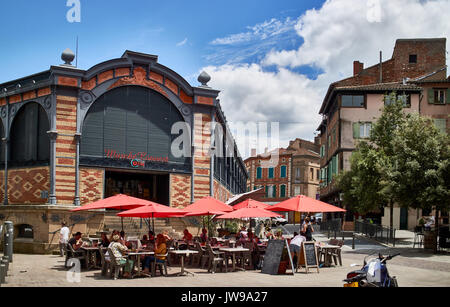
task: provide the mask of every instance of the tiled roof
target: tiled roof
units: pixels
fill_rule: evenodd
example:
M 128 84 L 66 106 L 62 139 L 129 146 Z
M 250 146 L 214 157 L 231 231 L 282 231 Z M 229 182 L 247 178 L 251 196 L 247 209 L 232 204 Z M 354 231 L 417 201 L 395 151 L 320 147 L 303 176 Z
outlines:
M 344 86 L 336 87 L 335 90 L 351 90 L 372 91 L 381 91 L 388 90 L 392 91 L 397 90 L 411 90 L 420 91 L 422 88 L 414 84 L 407 83 L 405 84 L 397 82 L 394 82 L 390 83 L 380 83 L 369 85 L 348 86 Z

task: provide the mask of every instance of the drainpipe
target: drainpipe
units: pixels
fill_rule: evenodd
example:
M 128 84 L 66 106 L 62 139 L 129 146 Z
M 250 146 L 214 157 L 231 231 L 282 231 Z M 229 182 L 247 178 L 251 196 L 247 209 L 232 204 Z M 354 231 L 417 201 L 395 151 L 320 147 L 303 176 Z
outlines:
M 211 112 L 211 117 L 210 136 L 211 134 L 210 141 L 210 190 L 210 196 L 214 197 L 214 174 L 215 160 L 214 162 L 215 146 L 211 144 L 213 144 L 213 140 L 215 140 L 215 133 L 212 132 L 216 130 L 212 128 L 215 127 L 215 119 L 213 115 L 213 112 Z
M 9 132 L 9 98 L 7 98 L 7 104 L 5 105 L 6 113 L 5 137 L 2 140 L 5 146 L 5 168 L 4 173 L 5 171 L 4 178 L 4 201 L 3 203 L 6 207 L 9 203 L 8 202 L 8 162 L 9 156 L 8 158 Z

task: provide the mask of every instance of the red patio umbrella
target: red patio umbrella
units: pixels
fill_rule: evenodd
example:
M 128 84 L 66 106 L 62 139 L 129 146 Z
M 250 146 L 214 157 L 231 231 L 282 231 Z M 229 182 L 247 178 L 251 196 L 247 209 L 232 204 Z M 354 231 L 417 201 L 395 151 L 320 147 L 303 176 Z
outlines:
M 152 228 L 154 233 L 154 218 L 165 218 L 169 217 L 182 216 L 187 212 L 177 209 L 178 208 L 173 208 L 153 202 L 149 201 L 149 205 L 143 206 L 116 214 L 121 217 L 131 217 L 148 218 L 146 219 L 152 218 L 153 225 Z
M 233 210 L 238 210 L 244 208 L 258 208 L 265 209 L 268 207 L 270 207 L 270 205 L 263 203 L 252 199 L 248 199 L 234 206 L 233 205 Z
M 306 212 L 316 213 L 327 212 L 346 212 L 346 210 L 326 203 L 303 195 L 299 195 L 297 196 L 286 200 L 266 209 L 272 211 L 284 212 L 288 211 L 301 212 L 307 213 Z
M 136 208 L 143 206 L 149 205 L 150 202 L 147 200 L 137 198 L 122 194 L 117 194 L 117 195 L 103 199 L 97 201 L 71 210 L 73 212 L 86 210 L 103 209 L 128 210 Z
M 204 216 L 217 215 L 221 215 L 225 213 L 233 211 L 233 207 L 230 206 L 210 196 L 203 198 L 186 207 L 183 211 L 189 212 L 184 216 Z M 209 218 L 208 220 L 208 229 L 209 227 Z
M 83 206 L 81 207 L 70 210 L 70 211 L 74 212 L 87 210 L 102 209 L 128 210 L 148 205 L 149 201 L 142 199 L 137 198 L 122 194 L 117 194 L 117 195 L 103 199 L 97 201 Z M 121 218 L 122 229 L 123 231 L 123 218 Z
M 234 211 L 217 217 L 217 219 L 234 219 L 251 218 L 255 218 L 274 217 L 278 217 L 282 215 L 280 215 L 275 213 L 261 208 L 256 207 L 252 207 L 244 208 L 246 207 Z
M 218 215 L 233 211 L 233 207 L 230 206 L 212 197 L 208 196 L 208 197 L 203 198 L 186 207 L 183 211 L 189 212 L 184 216 L 197 216 L 214 215 Z

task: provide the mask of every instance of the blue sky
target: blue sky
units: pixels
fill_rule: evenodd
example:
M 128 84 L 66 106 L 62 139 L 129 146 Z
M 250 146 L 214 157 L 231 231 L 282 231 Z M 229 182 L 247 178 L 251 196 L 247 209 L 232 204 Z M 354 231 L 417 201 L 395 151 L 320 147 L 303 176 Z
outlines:
M 281 1 L 269 0 L 190 1 L 182 0 L 165 1 L 133 0 L 81 0 L 81 23 L 69 23 L 66 19 L 67 12 L 70 8 L 66 6 L 66 0 L 15 0 L 2 2 L 2 13 L 0 17 L 0 83 L 45 70 L 51 65 L 61 64 L 60 55 L 63 50 L 68 47 L 75 51 L 76 36 L 79 35 L 79 52 L 78 67 L 86 69 L 102 61 L 121 56 L 126 49 L 159 55 L 159 62 L 175 70 L 191 82 L 196 82 L 194 77 L 202 66 L 230 63 L 251 63 L 260 60 L 269 49 L 298 48 L 302 41 L 293 28 L 274 39 L 268 39 L 254 50 L 252 42 L 224 45 L 213 43 L 217 39 L 224 38 L 237 33 L 254 32 L 249 27 L 267 22 L 273 19 L 283 22 L 289 19 L 292 24 L 305 10 L 323 5 L 321 0 L 285 0 Z M 247 52 L 250 47 L 253 52 Z

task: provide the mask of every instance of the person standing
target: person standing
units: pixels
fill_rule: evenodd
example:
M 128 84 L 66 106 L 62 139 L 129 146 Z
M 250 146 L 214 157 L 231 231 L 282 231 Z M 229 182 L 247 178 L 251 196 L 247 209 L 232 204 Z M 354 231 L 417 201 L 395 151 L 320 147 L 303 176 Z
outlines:
M 303 223 L 301 234 L 305 236 L 307 241 L 312 241 L 312 234 L 314 231 L 314 230 L 312 226 L 309 218 L 307 216 L 305 219 L 304 225 Z
M 66 246 L 69 240 L 69 235 L 70 231 L 68 227 L 66 226 L 66 222 L 64 221 L 61 223 L 60 236 L 59 242 L 60 256 L 64 258 Z

